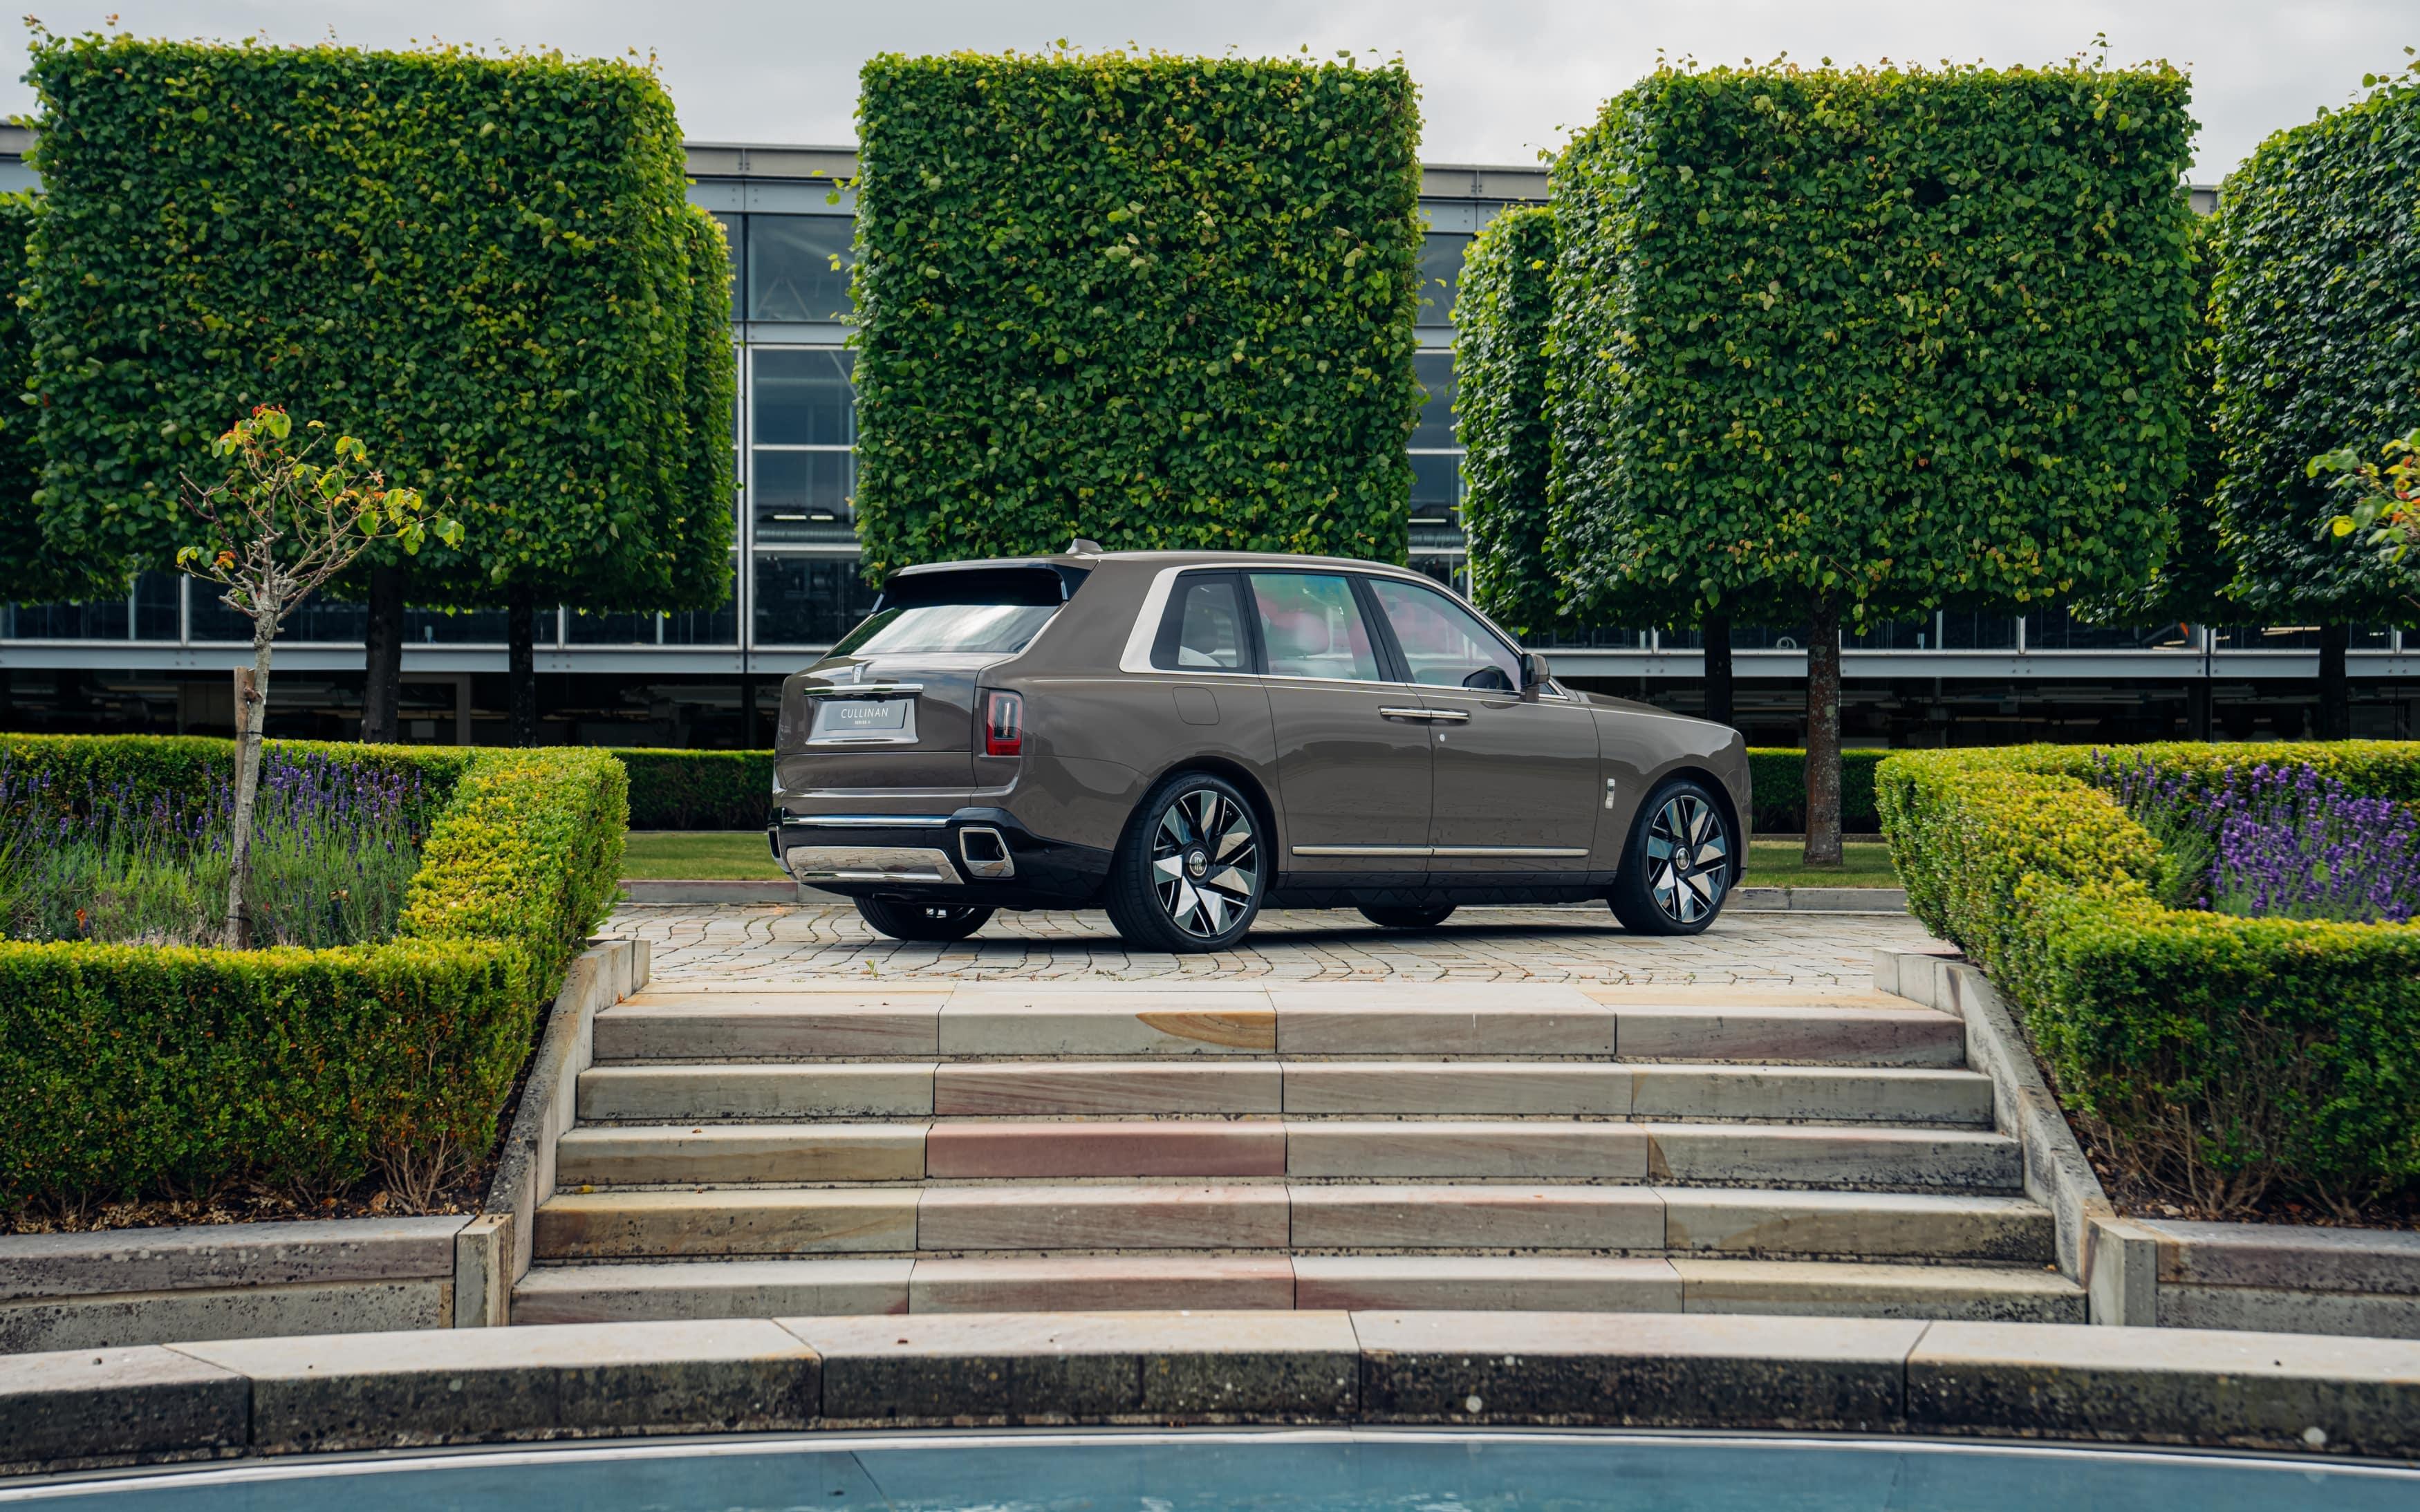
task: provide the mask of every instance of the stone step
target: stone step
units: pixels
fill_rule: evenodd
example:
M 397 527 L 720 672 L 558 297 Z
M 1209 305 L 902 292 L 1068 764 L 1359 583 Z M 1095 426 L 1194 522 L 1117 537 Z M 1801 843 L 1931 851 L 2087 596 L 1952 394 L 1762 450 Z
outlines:
M 1109 1255 L 1018 1254 L 967 1257 L 654 1262 L 609 1265 L 544 1265 L 532 1270 L 515 1290 L 510 1315 L 516 1323 L 583 1323 L 636 1320 L 985 1311 L 1311 1308 L 1757 1313 L 2079 1323 L 2086 1320 L 2084 1292 L 2055 1273 L 2037 1268 L 1676 1257 L 1444 1255 L 1397 1256 Z
M 1031 1057 L 1559 1056 L 1655 1059 L 1956 1065 L 1963 1060 L 1963 1022 L 1931 1009 L 1858 998 L 1790 1004 L 1600 1002 L 1573 986 L 1416 983 L 1417 991 L 1336 984 L 1268 989 L 1078 989 L 1043 984 L 965 984 L 943 993 L 810 992 L 642 994 L 597 1015 L 594 1049 L 599 1062 L 737 1060 L 849 1057 Z
M 1097 1178 L 1494 1179 L 1807 1184 L 2016 1191 L 2022 1184 L 2021 1147 L 2007 1135 L 1971 1131 L 1894 1127 L 1541 1120 L 1248 1119 L 732 1124 L 684 1127 L 586 1126 L 566 1133 L 557 1149 L 558 1181 L 562 1187 Z
M 536 1211 L 535 1253 L 549 1259 L 629 1258 L 1040 1250 L 1530 1250 L 1701 1253 L 2040 1262 L 2050 1257 L 2054 1228 L 2049 1211 L 2022 1198 L 1993 1196 L 1619 1185 L 1178 1183 L 1173 1182 L 631 1191 L 555 1195 Z
M 585 1121 L 883 1117 L 1033 1118 L 1140 1116 L 1362 1115 L 1809 1119 L 1984 1125 L 1992 1121 L 1992 1083 L 1980 1073 L 1958 1069 L 1514 1060 L 1303 1060 L 1199 1057 L 1191 1060 L 652 1064 L 591 1067 L 579 1077 L 579 1117 Z

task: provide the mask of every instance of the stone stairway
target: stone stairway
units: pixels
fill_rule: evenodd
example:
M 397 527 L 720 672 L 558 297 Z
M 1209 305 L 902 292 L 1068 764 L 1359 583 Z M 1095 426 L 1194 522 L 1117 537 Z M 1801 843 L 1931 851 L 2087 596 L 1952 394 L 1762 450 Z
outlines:
M 1712 1311 L 2083 1321 L 2084 1294 L 2052 1269 L 2053 1217 L 2022 1195 L 2019 1146 L 1993 1129 L 1993 1085 L 1965 1066 L 1961 1021 L 1885 995 L 1411 982 L 1255 987 L 1229 980 L 1188 987 L 1054 982 L 865 984 L 646 992 L 604 1011 L 558 1160 L 559 1189 L 535 1216 L 535 1265 L 514 1293 L 516 1322 L 920 1311 L 1282 1307 Z

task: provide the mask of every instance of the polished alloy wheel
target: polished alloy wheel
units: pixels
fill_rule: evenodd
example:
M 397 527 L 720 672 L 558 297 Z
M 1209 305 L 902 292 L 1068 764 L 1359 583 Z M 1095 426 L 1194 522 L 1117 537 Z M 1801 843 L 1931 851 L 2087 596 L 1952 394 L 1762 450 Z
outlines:
M 1250 810 L 1218 789 L 1203 787 L 1180 792 L 1161 813 L 1153 833 L 1150 877 L 1165 916 L 1180 930 L 1196 938 L 1215 938 L 1249 907 L 1256 893 L 1261 859 Z
M 1694 793 L 1683 792 L 1667 800 L 1652 820 L 1646 841 L 1651 896 L 1665 918 L 1691 926 L 1718 909 L 1732 875 L 1732 860 L 1723 822 L 1711 805 Z

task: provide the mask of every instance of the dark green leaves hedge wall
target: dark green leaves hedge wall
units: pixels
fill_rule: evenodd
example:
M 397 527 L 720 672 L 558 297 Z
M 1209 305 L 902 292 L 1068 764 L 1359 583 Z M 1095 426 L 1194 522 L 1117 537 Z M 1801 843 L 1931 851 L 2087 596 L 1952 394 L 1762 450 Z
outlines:
M 39 482 L 40 457 L 36 412 L 22 402 L 30 366 L 30 334 L 15 297 L 26 271 L 26 245 L 34 211 L 30 196 L 23 194 L 0 194 L 0 573 L 6 573 L 10 597 L 29 602 L 70 596 L 98 585 L 83 580 L 66 559 L 47 547 L 33 495 Z
M 1729 597 L 1766 581 L 1777 594 L 1835 598 L 1848 620 L 1949 601 L 2039 599 L 2142 579 L 2158 561 L 2162 508 L 2180 480 L 2187 422 L 2181 356 L 2192 322 L 2187 201 L 2179 182 L 2192 131 L 2185 78 L 2165 67 L 2119 72 L 2075 66 L 2039 69 L 1662 69 L 1616 99 L 1555 162 L 1551 183 L 1559 236 L 1556 324 L 1555 554 L 1583 607 L 1619 609 L 1627 591 Z
M 1464 448 L 1462 521 L 1467 539 L 1474 603 L 1507 626 L 1525 633 L 1553 625 L 1559 618 L 1555 579 L 1545 556 L 1551 438 L 1547 388 L 1547 346 L 1555 242 L 1554 213 L 1545 208 L 1511 208 L 1485 225 L 1466 252 L 1454 303 L 1457 440 Z
M 99 36 L 38 39 L 31 75 L 45 112 L 33 159 L 44 181 L 27 298 L 46 455 L 40 511 L 54 547 L 115 569 L 162 565 L 192 531 L 176 500 L 179 473 L 206 460 L 208 442 L 251 406 L 270 401 L 364 437 L 372 456 L 464 520 L 463 551 L 426 553 L 414 563 L 415 595 L 435 603 L 499 602 L 508 581 L 585 608 L 666 609 L 717 602 L 728 583 L 729 489 L 698 498 L 697 455 L 727 449 L 727 416 L 697 410 L 719 378 L 692 376 L 695 301 L 727 319 L 727 270 L 698 256 L 673 103 L 650 70 L 628 64 L 434 50 L 396 54 L 157 42 Z M 701 582 L 690 571 L 710 554 L 715 571 Z
M 869 575 L 920 561 L 1062 549 L 1078 533 L 1114 548 L 1219 547 L 1401 559 L 1406 550 L 1410 472 L 1404 449 L 1420 394 L 1412 369 L 1417 279 L 1418 113 L 1413 84 L 1400 67 L 1122 55 L 959 55 L 875 58 L 863 69 L 857 238 L 858 517 Z
M 2326 537 L 2323 523 L 2340 510 L 2325 485 L 2304 477 L 2306 462 L 2320 453 L 2350 444 L 2366 453 L 2420 422 L 2420 78 L 2405 76 L 2355 105 L 2271 136 L 2223 185 L 2216 302 L 2220 323 L 2216 364 L 2227 474 L 2217 494 L 2222 533 L 2241 562 L 2235 592 L 2254 608 L 2339 619 L 2405 611 L 2405 577 L 2353 542 Z

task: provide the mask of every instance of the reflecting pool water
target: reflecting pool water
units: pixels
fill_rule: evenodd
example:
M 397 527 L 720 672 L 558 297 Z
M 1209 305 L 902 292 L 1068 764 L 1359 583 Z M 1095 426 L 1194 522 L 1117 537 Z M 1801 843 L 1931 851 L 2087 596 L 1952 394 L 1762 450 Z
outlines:
M 497 1512 L 571 1507 L 586 1512 L 1187 1512 L 1239 1508 L 1314 1512 L 1508 1512 L 1512 1509 L 1614 1509 L 1618 1512 L 2072 1512 L 2099 1508 L 2187 1508 L 2194 1512 L 2357 1512 L 2420 1507 L 2420 1471 L 2347 1462 L 1925 1442 L 1536 1433 L 1335 1431 L 1195 1433 L 835 1435 L 424 1454 L 339 1461 L 267 1461 L 71 1482 L 0 1486 L 0 1503 L 71 1504 L 108 1512 Z

